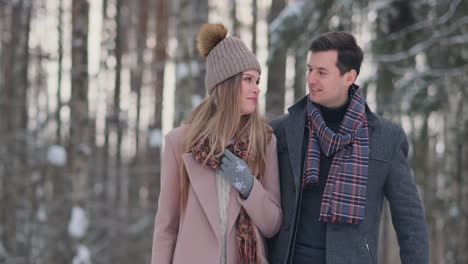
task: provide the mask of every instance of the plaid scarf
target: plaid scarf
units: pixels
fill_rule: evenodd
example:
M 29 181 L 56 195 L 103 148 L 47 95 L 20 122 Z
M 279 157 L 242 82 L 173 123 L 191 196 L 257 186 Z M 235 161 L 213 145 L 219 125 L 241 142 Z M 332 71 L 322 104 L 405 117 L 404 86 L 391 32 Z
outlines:
M 260 259 L 258 255 L 257 244 L 257 240 L 252 223 L 245 209 L 241 207 L 239 215 L 236 221 L 236 236 L 239 258 L 239 263 L 246 264 L 251 264 L 260 263 Z M 206 164 L 205 166 L 209 168 L 218 169 L 221 162 L 221 158 L 207 158 L 207 155 L 210 151 L 208 140 L 206 140 L 193 148 L 192 151 L 196 160 L 201 164 Z M 232 144 L 227 147 L 232 153 L 246 161 L 250 159 L 247 155 L 247 151 L 249 144 L 249 140 L 239 140 L 233 144 Z M 268 135 L 268 142 L 271 137 L 273 131 L 268 127 L 266 131 Z
M 307 102 L 307 125 L 309 129 L 309 141 L 303 178 L 303 186 L 318 183 L 320 158 L 321 151 L 328 157 L 334 154 L 328 177 L 323 194 L 319 220 L 325 222 L 337 222 L 359 224 L 364 220 L 365 211 L 369 153 L 369 139 L 367 119 L 365 113 L 365 100 L 357 91 L 359 87 L 353 84 L 349 89 L 350 103 L 339 129 L 338 133 L 334 133 L 326 124 L 318 107 L 309 98 Z

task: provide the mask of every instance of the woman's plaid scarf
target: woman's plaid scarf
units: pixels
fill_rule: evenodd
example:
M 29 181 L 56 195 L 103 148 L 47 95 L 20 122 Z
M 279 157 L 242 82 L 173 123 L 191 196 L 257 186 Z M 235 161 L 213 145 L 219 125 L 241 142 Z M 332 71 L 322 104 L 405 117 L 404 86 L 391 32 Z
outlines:
M 367 119 L 365 113 L 365 100 L 357 91 L 359 87 L 355 85 L 351 85 L 349 93 L 351 100 L 349 106 L 341 123 L 338 133 L 334 133 L 325 123 L 318 107 L 309 99 L 307 103 L 307 125 L 309 129 L 309 141 L 303 178 L 304 186 L 318 183 L 320 158 L 321 151 L 328 157 L 334 155 L 322 199 L 319 220 L 325 222 L 338 222 L 358 224 L 363 221 L 365 213 L 367 179 L 368 175 L 369 145 L 369 139 Z
M 252 223 L 245 209 L 241 207 L 239 215 L 236 221 L 236 236 L 239 258 L 239 263 L 246 264 L 251 264 L 260 263 L 260 259 L 258 255 L 257 244 L 257 240 Z M 220 158 L 207 158 L 207 155 L 210 151 L 209 145 L 207 139 L 205 141 L 193 148 L 192 152 L 199 163 L 203 165 L 206 160 L 205 166 L 210 168 L 217 169 L 220 167 Z M 227 147 L 232 153 L 246 161 L 250 159 L 247 156 L 247 151 L 249 144 L 249 140 L 240 140 L 232 144 Z M 271 137 L 273 131 L 269 127 L 266 132 L 268 135 L 268 142 Z

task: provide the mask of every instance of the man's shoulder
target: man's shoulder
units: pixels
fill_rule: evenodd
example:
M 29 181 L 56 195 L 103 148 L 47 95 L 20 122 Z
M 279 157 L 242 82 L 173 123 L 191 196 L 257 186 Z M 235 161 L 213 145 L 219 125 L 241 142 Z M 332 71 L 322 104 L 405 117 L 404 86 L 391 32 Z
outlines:
M 269 124 L 273 129 L 276 133 L 277 130 L 282 128 L 289 118 L 290 117 L 289 113 L 285 113 L 285 114 L 279 116 L 271 120 Z
M 370 142 L 371 146 L 374 150 L 374 156 L 379 154 L 388 158 L 391 153 L 403 143 L 407 142 L 406 135 L 401 125 L 394 121 L 376 114 L 374 114 L 375 120 L 375 124 L 373 130 L 372 128 L 369 135 L 371 139 Z
M 377 127 L 379 127 L 378 131 L 381 133 L 385 134 L 386 136 L 393 137 L 397 138 L 397 137 L 400 133 L 404 132 L 402 126 L 394 121 L 374 113 L 373 115 L 374 115 L 377 121 Z

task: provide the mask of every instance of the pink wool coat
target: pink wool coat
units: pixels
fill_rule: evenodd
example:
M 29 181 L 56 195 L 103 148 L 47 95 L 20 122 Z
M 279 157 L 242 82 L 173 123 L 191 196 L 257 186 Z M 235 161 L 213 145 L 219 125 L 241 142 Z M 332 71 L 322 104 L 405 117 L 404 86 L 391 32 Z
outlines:
M 215 170 L 203 167 L 196 161 L 191 153 L 182 154 L 184 141 L 188 126 L 182 126 L 172 131 L 166 136 L 161 175 L 161 189 L 157 214 L 156 215 L 152 254 L 152 264 L 187 263 L 196 263 L 211 264 L 219 263 L 221 251 L 219 234 L 220 222 Z M 279 230 L 282 219 L 282 214 L 280 204 L 280 195 L 276 146 L 276 137 L 273 135 L 267 147 L 266 173 L 262 181 L 255 180 L 250 196 L 245 200 L 241 199 L 236 189 L 231 187 L 227 213 L 227 264 L 238 264 L 238 255 L 235 235 L 236 229 L 235 223 L 240 211 L 241 205 L 245 208 L 252 221 L 258 242 L 258 248 L 263 263 L 267 263 L 264 239 L 274 236 Z M 180 216 L 179 204 L 180 168 L 183 162 L 186 166 L 190 183 L 186 212 Z

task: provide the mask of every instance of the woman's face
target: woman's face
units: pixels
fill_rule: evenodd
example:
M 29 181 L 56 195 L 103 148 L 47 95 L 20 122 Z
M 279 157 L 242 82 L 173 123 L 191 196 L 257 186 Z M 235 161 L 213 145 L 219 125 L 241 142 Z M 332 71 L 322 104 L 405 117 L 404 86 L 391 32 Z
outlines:
M 256 109 L 258 102 L 259 89 L 258 86 L 260 78 L 260 73 L 256 70 L 248 70 L 242 73 L 242 79 L 240 95 L 240 107 L 241 115 L 245 115 L 252 114 Z

